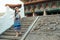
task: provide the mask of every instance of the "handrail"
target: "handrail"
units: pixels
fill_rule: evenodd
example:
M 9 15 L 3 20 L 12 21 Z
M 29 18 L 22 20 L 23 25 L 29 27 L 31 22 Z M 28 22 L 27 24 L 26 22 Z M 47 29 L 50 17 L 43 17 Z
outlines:
M 37 20 L 38 20 L 39 17 L 39 15 L 29 27 L 26 33 L 22 36 L 21 40 L 25 40 L 27 36 L 33 27 Z M 20 40 L 20 39 L 19 38 L 19 40 Z

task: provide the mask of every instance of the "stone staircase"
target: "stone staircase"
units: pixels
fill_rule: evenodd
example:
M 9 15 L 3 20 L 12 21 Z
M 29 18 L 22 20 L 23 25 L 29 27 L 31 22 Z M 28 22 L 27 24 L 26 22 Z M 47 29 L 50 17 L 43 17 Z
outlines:
M 60 40 L 60 15 L 50 15 L 46 16 L 40 16 L 36 23 L 34 27 L 35 27 L 33 31 L 32 29 L 29 34 L 26 38 L 25 40 Z
M 22 24 L 20 32 L 21 30 L 22 34 L 20 35 L 18 36 L 20 37 L 15 37 L 15 32 L 13 28 L 13 26 L 5 31 L 4 33 L 0 35 L 0 40 L 17 40 L 21 39 L 21 38 L 27 30 L 28 28 L 33 22 L 36 18 L 37 17 L 25 17 L 21 19 L 21 24 Z

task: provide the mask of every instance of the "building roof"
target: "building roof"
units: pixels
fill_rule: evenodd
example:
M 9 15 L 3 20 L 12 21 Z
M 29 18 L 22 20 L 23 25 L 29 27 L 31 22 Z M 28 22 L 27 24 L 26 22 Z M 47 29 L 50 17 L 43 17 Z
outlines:
M 38 0 L 40 1 L 37 1 L 27 2 L 23 4 L 26 5 L 38 3 L 46 2 L 55 1 L 60 1 L 60 0 Z M 5 4 L 12 8 L 17 7 L 21 7 L 21 4 Z M 22 1 L 24 0 L 20 0 Z

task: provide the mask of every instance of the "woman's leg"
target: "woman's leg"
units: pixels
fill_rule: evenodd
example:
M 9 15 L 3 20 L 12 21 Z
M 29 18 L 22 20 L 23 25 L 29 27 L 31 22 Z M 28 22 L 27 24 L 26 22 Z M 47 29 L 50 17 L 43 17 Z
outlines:
M 20 25 L 20 30 L 19 34 L 21 34 L 21 27 Z
M 20 34 L 21 36 L 21 32 L 20 29 L 22 28 L 18 27 L 17 27 L 15 31 L 16 32 L 16 36 L 17 38 Z
M 15 29 L 16 35 L 17 38 L 19 36 L 19 32 L 16 30 Z
M 17 38 L 19 34 L 17 27 L 15 26 L 14 28 L 16 35 Z
M 16 34 L 16 37 L 18 37 L 18 32 L 19 31 L 15 30 Z
M 17 38 L 20 34 L 21 37 L 21 31 L 19 32 L 20 31 L 16 31 L 16 36 Z

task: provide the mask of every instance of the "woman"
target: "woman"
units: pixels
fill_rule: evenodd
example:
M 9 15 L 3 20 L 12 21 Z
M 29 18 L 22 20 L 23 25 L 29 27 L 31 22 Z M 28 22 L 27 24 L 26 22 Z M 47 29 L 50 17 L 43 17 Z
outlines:
M 14 24 L 14 29 L 16 33 L 16 37 L 18 37 L 19 36 L 21 27 L 20 18 L 19 12 L 20 12 L 18 7 L 15 7 L 15 13 Z

